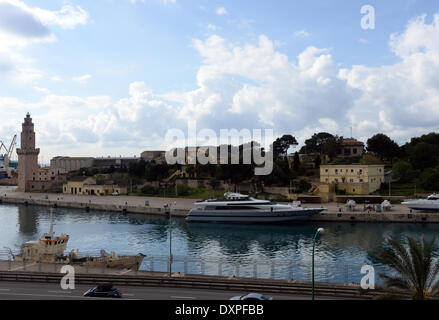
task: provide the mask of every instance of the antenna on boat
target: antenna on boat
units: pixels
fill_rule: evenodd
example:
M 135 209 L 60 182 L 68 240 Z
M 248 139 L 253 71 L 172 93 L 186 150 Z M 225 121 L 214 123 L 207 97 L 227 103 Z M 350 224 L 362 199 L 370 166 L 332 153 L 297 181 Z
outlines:
M 51 208 L 50 213 L 50 229 L 49 234 L 52 239 L 53 237 L 53 211 Z

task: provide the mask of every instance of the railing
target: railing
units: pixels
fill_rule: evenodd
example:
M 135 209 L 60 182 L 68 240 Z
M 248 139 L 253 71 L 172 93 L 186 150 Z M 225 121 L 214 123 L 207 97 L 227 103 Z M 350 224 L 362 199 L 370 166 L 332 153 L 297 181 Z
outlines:
M 144 258 L 139 271 L 168 273 L 171 271 L 173 274 L 178 273 L 188 275 L 202 275 L 237 278 L 265 279 L 282 280 L 311 281 L 312 270 L 310 262 L 296 262 L 285 260 L 276 259 L 270 260 L 260 260 L 202 257 L 174 256 L 171 264 L 168 255 L 148 255 Z M 317 263 L 315 265 L 315 281 L 320 282 L 347 283 L 360 284 L 363 275 L 361 269 L 363 265 L 351 263 Z M 47 263 L 39 264 L 27 262 L 22 262 L 19 266 L 20 271 L 28 269 L 31 264 L 34 271 L 43 271 L 58 272 L 61 267 L 59 264 L 53 264 L 53 268 Z M 8 261 L 7 271 L 13 271 L 13 259 L 9 251 L 0 250 L 0 259 L 4 261 Z M 110 273 L 103 263 L 102 267 L 95 267 L 90 270 L 87 264 L 78 272 L 89 273 Z M 376 283 L 380 282 L 378 275 L 379 271 L 385 271 L 382 266 L 376 267 Z M 100 253 L 95 252 L 82 253 L 88 256 L 99 257 Z
M 215 258 L 203 258 L 180 256 L 173 256 L 172 265 L 169 260 L 169 256 L 146 256 L 141 266 L 141 270 L 156 272 L 169 272 L 172 266 L 171 273 L 176 273 L 196 275 L 207 275 L 225 277 L 284 280 L 311 281 L 312 273 L 311 262 L 306 262 L 300 263 L 284 260 L 269 260 L 265 261 L 257 260 L 235 260 Z M 345 264 L 337 263 L 332 264 L 324 263 L 315 263 L 315 281 L 322 282 L 331 282 L 360 284 L 361 280 L 364 275 L 361 272 L 362 264 L 344 263 Z

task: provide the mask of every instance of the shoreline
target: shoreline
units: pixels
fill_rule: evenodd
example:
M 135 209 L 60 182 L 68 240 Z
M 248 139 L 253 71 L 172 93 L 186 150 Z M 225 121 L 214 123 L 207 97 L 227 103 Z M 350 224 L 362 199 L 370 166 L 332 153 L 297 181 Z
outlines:
M 27 193 L 17 192 L 14 187 L 8 187 L 0 186 L 0 204 L 9 204 L 30 205 L 77 209 L 88 211 L 92 210 L 101 211 L 164 216 L 169 215 L 170 210 L 172 210 L 172 216 L 181 217 L 186 217 L 196 199 L 172 198 L 146 197 L 124 196 L 105 196 L 107 197 L 58 194 Z M 358 204 L 354 211 L 348 211 L 343 204 L 333 203 L 325 203 L 323 204 L 303 204 L 303 207 L 312 207 L 325 208 L 328 209 L 310 218 L 308 222 L 341 222 L 386 223 L 439 223 L 439 213 L 420 212 L 412 211 L 408 208 L 402 205 L 393 205 L 391 211 L 380 212 L 370 211 L 364 211 L 363 204 Z M 171 209 L 165 206 L 166 204 L 171 205 Z M 145 205 L 146 200 L 150 205 Z

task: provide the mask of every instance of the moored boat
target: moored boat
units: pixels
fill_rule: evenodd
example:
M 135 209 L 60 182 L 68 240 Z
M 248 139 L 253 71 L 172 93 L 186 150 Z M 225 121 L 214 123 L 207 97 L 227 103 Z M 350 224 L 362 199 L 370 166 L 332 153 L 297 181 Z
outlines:
M 71 250 L 67 257 L 64 253 L 67 247 L 67 244 L 70 238 L 68 235 L 62 234 L 56 237 L 53 231 L 53 218 L 51 213 L 50 233 L 46 233 L 37 241 L 29 241 L 25 243 L 22 253 L 13 256 L 14 261 L 46 263 L 72 264 L 93 267 L 100 267 L 120 269 L 133 269 L 138 270 L 145 257 L 142 253 L 135 255 L 119 255 L 114 252 L 108 253 L 101 249 L 100 256 L 96 257 L 92 256 L 82 256 L 78 250 Z
M 429 196 L 428 195 L 427 199 L 412 199 L 402 202 L 402 204 L 413 210 L 422 211 L 439 211 L 439 194 L 433 194 Z
M 224 194 L 225 199 L 211 199 L 203 201 L 199 201 L 195 203 L 196 208 L 191 209 L 186 219 L 189 222 L 205 222 L 228 223 L 251 223 L 264 224 L 279 223 L 296 222 L 308 220 L 312 216 L 326 210 L 323 208 L 305 208 L 300 205 L 295 206 L 278 204 L 268 200 L 261 200 L 241 194 L 228 192 Z

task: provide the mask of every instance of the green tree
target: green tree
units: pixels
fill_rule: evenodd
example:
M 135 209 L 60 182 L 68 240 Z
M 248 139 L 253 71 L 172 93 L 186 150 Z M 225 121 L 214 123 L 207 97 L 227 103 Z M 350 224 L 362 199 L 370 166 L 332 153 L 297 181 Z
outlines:
M 154 187 L 150 185 L 144 185 L 141 189 L 141 193 L 147 195 L 154 195 L 158 193 L 158 192 L 157 188 Z
M 179 196 L 186 196 L 190 194 L 191 188 L 185 184 L 177 184 L 177 192 Z
M 273 142 L 272 147 L 274 157 L 278 157 L 282 155 L 286 156 L 287 154 L 288 149 L 292 146 L 297 146 L 298 144 L 296 138 L 291 135 L 287 134 L 289 135 L 284 135 L 280 138 L 277 139 Z
M 434 191 L 439 190 L 439 171 L 435 169 L 429 168 L 428 168 L 424 170 L 420 176 L 421 186 L 426 190 Z
M 364 153 L 360 160 L 361 165 L 362 164 L 369 165 L 382 164 L 382 161 L 377 157 L 371 154 L 366 153 L 365 155 Z
M 296 171 L 296 172 L 300 170 L 300 165 L 301 165 L 299 156 L 298 152 L 295 152 L 293 160 L 293 170 Z
M 295 183 L 296 192 L 298 193 L 302 193 L 307 192 L 311 189 L 312 185 L 307 181 L 302 179 L 300 181 Z
M 403 183 L 408 182 L 410 182 L 415 176 L 415 172 L 411 164 L 405 161 L 400 161 L 396 163 L 395 163 L 392 168 L 393 173 L 393 177 Z
M 318 168 L 320 167 L 321 163 L 321 159 L 320 155 L 317 155 L 317 156 L 314 161 L 315 167 Z
M 435 249 L 435 236 L 431 241 L 427 243 L 423 236 L 421 242 L 417 242 L 414 238 L 407 237 L 408 248 L 406 248 L 402 242 L 392 237 L 386 241 L 385 247 L 376 257 L 390 267 L 397 275 L 392 275 L 382 274 L 380 275 L 385 281 L 384 287 L 388 293 L 380 298 L 404 298 L 407 294 L 414 300 L 425 300 L 439 292 L 439 284 L 437 277 L 439 270 L 439 261 L 434 261 L 433 257 L 433 253 Z
M 220 183 L 217 179 L 213 177 L 214 178 L 210 178 L 208 182 L 208 183 L 214 191 L 215 190 L 218 188 L 218 187 Z
M 378 156 L 382 159 L 386 159 L 392 162 L 394 157 L 398 156 L 399 152 L 399 148 L 398 144 L 391 139 L 385 134 L 379 133 L 368 139 L 367 144 L 367 151 L 372 153 Z
M 321 132 L 315 134 L 309 139 L 305 141 L 305 146 L 301 148 L 301 153 L 318 153 L 321 155 L 328 155 L 332 159 L 337 156 L 340 146 L 340 141 L 339 137 L 326 132 Z
M 409 157 L 410 161 L 415 169 L 419 169 L 422 170 L 427 168 L 431 168 L 436 166 L 438 162 L 439 148 L 437 146 L 423 142 L 417 144 L 413 147 L 409 149 Z
M 429 144 L 439 147 L 439 134 L 434 132 L 431 132 L 431 133 L 424 135 L 423 135 L 420 137 L 416 137 L 412 138 L 409 144 L 409 145 L 414 146 L 418 144 L 423 142 Z

